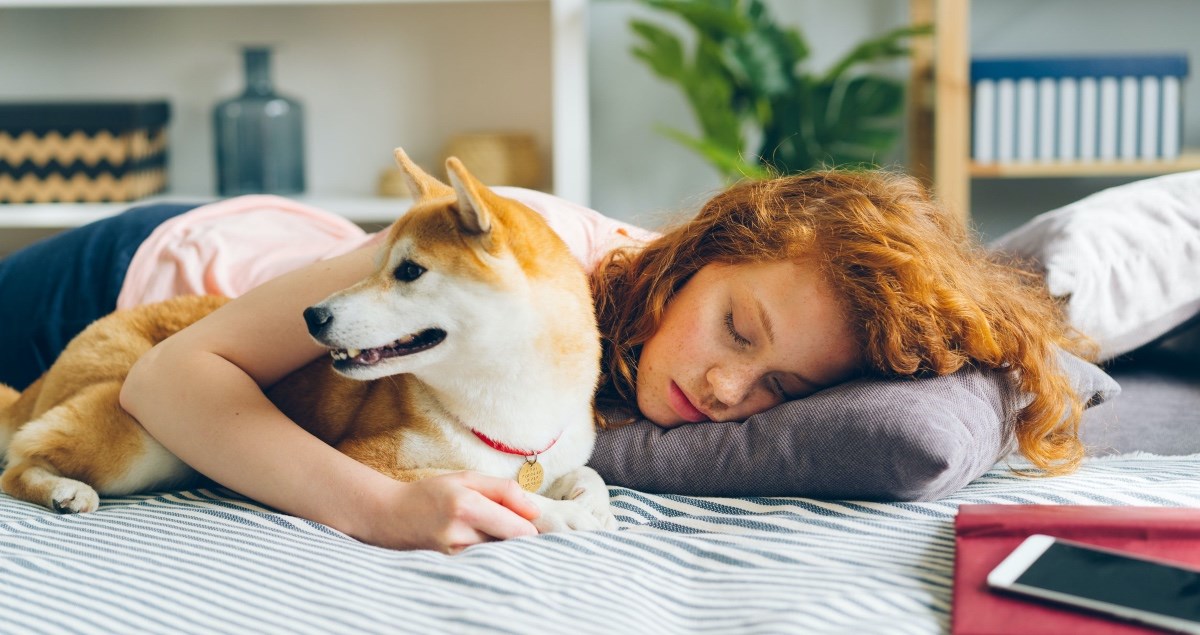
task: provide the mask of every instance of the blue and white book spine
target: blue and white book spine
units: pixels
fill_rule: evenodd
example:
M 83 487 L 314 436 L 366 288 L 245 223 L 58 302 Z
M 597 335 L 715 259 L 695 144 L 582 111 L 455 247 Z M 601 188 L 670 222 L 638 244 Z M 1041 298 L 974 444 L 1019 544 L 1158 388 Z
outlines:
M 1182 137 L 1181 83 L 1188 76 L 1188 58 L 1182 54 L 1149 55 L 1025 57 L 976 59 L 971 62 L 971 75 L 976 93 L 973 155 L 978 159 L 1006 162 L 1173 160 L 1179 157 Z M 994 90 L 994 100 L 984 98 Z
M 1056 159 L 1055 145 L 1056 139 L 1057 88 L 1055 79 L 1046 77 L 1038 80 L 1037 89 L 1038 104 L 1037 109 L 1038 116 L 1037 139 L 1037 151 L 1036 158 L 1038 162 L 1050 162 Z
M 1117 156 L 1117 149 L 1119 130 L 1119 110 L 1120 104 L 1119 83 L 1116 77 L 1101 77 L 1099 83 L 1099 160 L 1104 161 L 1114 161 Z
M 1077 98 L 1078 82 L 1075 78 L 1065 77 L 1058 81 L 1058 158 L 1063 161 L 1075 161 L 1078 157 L 1076 144 L 1077 140 L 1076 132 L 1079 124 L 1077 115 L 1078 111 L 1078 102 Z
M 1015 155 L 1016 106 L 1016 91 L 1015 82 L 1011 79 L 1002 79 L 997 82 L 997 108 L 996 159 L 1000 163 L 1011 163 Z
M 983 164 L 990 164 L 995 161 L 996 107 L 996 89 L 995 82 L 989 79 L 980 81 L 975 84 L 973 114 L 974 123 L 973 138 L 973 157 L 976 162 Z
M 1162 107 L 1161 111 L 1162 119 L 1161 157 L 1167 160 L 1177 159 L 1180 153 L 1181 137 L 1181 114 L 1180 79 L 1168 76 L 1162 78 Z
M 1034 78 L 1022 78 L 1017 81 L 1017 153 L 1016 160 L 1020 163 L 1028 163 L 1033 161 L 1035 155 L 1037 87 Z
M 1086 77 L 1080 80 L 1080 92 L 1079 99 L 1080 107 L 1079 116 L 1080 120 L 1079 133 L 1079 158 L 1083 161 L 1094 161 L 1098 159 L 1098 112 L 1099 108 L 1098 85 L 1096 78 Z
M 1140 112 L 1140 119 L 1141 123 L 1140 138 L 1141 144 L 1139 158 L 1147 161 L 1159 159 L 1159 130 L 1161 126 L 1159 100 L 1161 89 L 1159 78 L 1152 76 L 1141 77 L 1140 93 L 1141 97 Z
M 1120 127 L 1119 158 L 1123 161 L 1133 161 L 1137 159 L 1138 153 L 1137 143 L 1139 127 L 1138 123 L 1140 102 L 1139 95 L 1139 82 L 1136 76 L 1125 76 L 1120 78 Z

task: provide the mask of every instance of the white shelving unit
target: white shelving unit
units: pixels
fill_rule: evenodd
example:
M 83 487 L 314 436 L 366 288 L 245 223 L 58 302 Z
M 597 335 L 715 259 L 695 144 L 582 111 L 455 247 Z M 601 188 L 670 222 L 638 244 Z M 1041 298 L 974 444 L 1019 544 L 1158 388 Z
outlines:
M 585 205 L 589 196 L 586 0 L 223 0 L 0 0 L 0 73 L 0 101 L 116 99 L 167 99 L 173 108 L 169 129 L 170 191 L 151 200 L 192 201 L 215 199 L 211 107 L 218 101 L 242 90 L 240 44 L 274 45 L 273 76 L 277 90 L 305 104 L 307 192 L 301 200 L 365 224 L 389 222 L 410 202 L 374 196 L 378 175 L 392 165 L 391 149 L 399 144 L 428 169 L 437 170 L 444 144 L 455 133 L 522 130 L 536 138 L 549 172 L 544 188 Z M 63 228 L 82 224 L 128 208 L 131 203 L 0 205 L 0 235 L 8 228 Z

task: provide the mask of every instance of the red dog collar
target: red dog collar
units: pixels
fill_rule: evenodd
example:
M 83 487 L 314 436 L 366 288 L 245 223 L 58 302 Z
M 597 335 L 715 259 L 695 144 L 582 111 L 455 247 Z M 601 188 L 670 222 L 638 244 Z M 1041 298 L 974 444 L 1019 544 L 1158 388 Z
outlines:
M 530 451 L 514 448 L 491 438 L 472 427 L 471 431 L 482 441 L 494 449 L 506 453 L 526 457 L 535 457 L 549 450 L 557 441 L 559 437 L 555 437 L 546 447 L 539 451 Z

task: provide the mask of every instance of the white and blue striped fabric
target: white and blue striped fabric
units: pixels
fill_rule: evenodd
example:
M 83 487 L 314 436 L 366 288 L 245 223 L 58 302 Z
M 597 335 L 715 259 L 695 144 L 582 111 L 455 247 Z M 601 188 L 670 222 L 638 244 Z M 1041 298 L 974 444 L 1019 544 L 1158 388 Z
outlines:
M 0 633 L 694 633 L 840 632 L 845 633 L 939 633 L 948 631 L 954 554 L 953 517 L 962 503 L 1200 506 L 1200 457 L 1122 456 L 1089 460 L 1077 474 L 1055 478 L 1022 478 L 999 465 L 951 498 L 925 503 L 827 502 L 796 498 L 724 499 L 653 495 L 612 487 L 612 502 L 621 524 L 620 531 L 554 534 L 473 547 L 454 557 L 430 552 L 395 552 L 364 545 L 325 527 L 274 512 L 223 491 L 198 490 L 105 500 L 96 513 L 64 516 L 0 495 Z

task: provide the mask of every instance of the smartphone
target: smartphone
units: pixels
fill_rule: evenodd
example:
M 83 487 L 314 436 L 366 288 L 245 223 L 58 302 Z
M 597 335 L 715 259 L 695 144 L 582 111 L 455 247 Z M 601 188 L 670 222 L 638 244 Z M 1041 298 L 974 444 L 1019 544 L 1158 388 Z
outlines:
M 1047 535 L 1035 534 L 1026 539 L 987 576 L 987 584 L 993 588 L 1084 608 L 1178 632 L 1200 635 L 1200 571 L 1124 553 L 1059 539 Z

